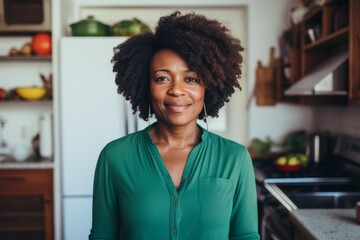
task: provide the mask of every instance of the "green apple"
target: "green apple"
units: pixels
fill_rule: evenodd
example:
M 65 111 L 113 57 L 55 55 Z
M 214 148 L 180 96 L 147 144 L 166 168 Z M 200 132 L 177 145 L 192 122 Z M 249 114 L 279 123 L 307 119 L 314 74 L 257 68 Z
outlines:
M 287 164 L 290 166 L 297 165 L 301 163 L 299 159 L 295 156 L 291 156 L 289 159 Z
M 308 157 L 304 154 L 297 154 L 297 157 L 302 164 L 304 166 L 306 166 L 307 165 L 309 161 Z

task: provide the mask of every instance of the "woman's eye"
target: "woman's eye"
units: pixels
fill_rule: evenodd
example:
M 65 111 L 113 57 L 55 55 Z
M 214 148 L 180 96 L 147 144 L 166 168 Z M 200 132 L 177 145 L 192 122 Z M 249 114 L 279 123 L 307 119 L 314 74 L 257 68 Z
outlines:
M 158 77 L 154 80 L 157 82 L 163 82 L 168 81 L 168 78 L 164 76 L 159 76 L 161 77 Z
M 200 81 L 196 78 L 189 77 L 187 78 L 186 79 L 187 82 L 196 83 Z

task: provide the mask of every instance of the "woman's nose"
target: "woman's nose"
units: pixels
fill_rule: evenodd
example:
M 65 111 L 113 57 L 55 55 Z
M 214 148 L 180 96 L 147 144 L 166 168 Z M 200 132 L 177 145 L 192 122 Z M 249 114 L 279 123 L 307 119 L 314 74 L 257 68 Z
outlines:
M 184 84 L 180 81 L 173 81 L 169 89 L 168 93 L 172 95 L 179 96 L 183 94 L 184 94 Z

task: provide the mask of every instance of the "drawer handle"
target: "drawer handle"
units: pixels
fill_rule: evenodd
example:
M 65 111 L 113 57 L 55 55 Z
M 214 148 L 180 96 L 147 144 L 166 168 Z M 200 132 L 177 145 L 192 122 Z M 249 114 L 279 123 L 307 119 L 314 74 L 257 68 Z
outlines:
M 19 183 L 24 182 L 24 178 L 20 177 L 0 177 L 0 183 Z

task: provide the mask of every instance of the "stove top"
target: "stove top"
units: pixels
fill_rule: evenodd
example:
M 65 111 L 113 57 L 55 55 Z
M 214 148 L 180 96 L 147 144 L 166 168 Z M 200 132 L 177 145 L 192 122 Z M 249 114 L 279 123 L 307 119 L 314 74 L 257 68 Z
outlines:
M 266 183 L 281 183 L 322 182 L 344 182 L 349 181 L 349 179 L 360 178 L 360 139 L 355 138 L 342 135 L 338 137 L 338 138 L 332 159 L 326 164 L 309 164 L 308 166 L 304 167 L 298 171 L 292 172 L 283 171 L 276 168 L 274 161 L 266 160 L 257 160 L 253 161 L 256 181 L 261 184 Z
M 263 161 L 259 160 L 253 162 L 255 174 L 256 181 L 260 183 L 269 182 L 273 183 L 282 182 L 301 182 L 312 181 L 316 180 L 320 181 L 324 179 L 331 181 L 331 179 L 336 179 L 340 181 L 349 179 L 349 174 L 344 171 L 340 171 L 338 166 L 326 165 L 311 165 L 303 168 L 298 171 L 294 172 L 288 172 L 280 170 L 276 168 L 272 161 Z

